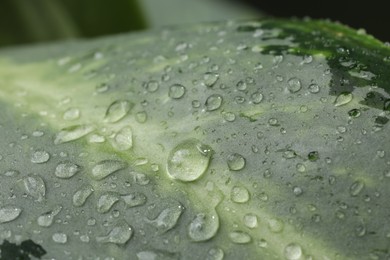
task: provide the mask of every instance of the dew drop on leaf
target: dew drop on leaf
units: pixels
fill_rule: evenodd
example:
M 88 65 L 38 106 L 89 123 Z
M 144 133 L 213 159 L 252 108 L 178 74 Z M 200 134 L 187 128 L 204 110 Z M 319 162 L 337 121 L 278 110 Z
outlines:
M 34 152 L 31 157 L 31 162 L 37 164 L 41 164 L 47 162 L 50 158 L 50 156 L 48 152 L 42 150 L 38 150 Z
M 191 222 L 188 227 L 188 234 L 191 240 L 196 241 L 194 242 L 206 241 L 210 239 L 215 236 L 219 228 L 219 218 L 216 212 L 214 210 L 213 212 L 207 213 L 201 213 L 197 214 L 193 220 Z
M 249 191 L 244 187 L 238 186 L 234 186 L 231 191 L 231 200 L 236 203 L 244 203 L 249 201 L 250 197 Z
M 113 139 L 113 143 L 112 144 L 114 148 L 120 151 L 124 151 L 129 149 L 132 148 L 133 144 L 133 134 L 132 129 L 128 126 L 126 126 L 124 127 L 116 133 Z
M 59 214 L 59 213 L 62 209 L 62 206 L 56 206 L 54 209 L 41 215 L 37 218 L 37 222 L 39 226 L 46 227 L 47 227 L 51 226 L 54 220 L 54 217 Z
M 281 220 L 276 218 L 272 218 L 268 220 L 268 227 L 271 232 L 275 233 L 279 233 L 283 231 L 284 227 L 284 222 Z
M 76 140 L 88 134 L 94 130 L 94 127 L 89 125 L 75 125 L 63 129 L 57 134 L 55 140 L 54 139 L 54 144 L 60 144 Z
M 242 231 L 234 231 L 229 233 L 229 237 L 232 242 L 238 244 L 246 244 L 250 242 L 251 242 L 251 237 L 246 233 Z
M 66 234 L 64 233 L 54 233 L 52 236 L 52 240 L 56 243 L 63 244 L 67 243 L 68 238 Z
M 33 197 L 36 201 L 40 202 L 45 198 L 46 190 L 46 186 L 43 179 L 39 176 L 30 174 L 23 178 L 23 184 L 26 191 L 29 196 Z
M 87 199 L 94 191 L 93 187 L 89 185 L 85 185 L 75 192 L 72 199 L 73 205 L 77 207 L 80 207 L 84 205 Z
M 23 210 L 19 207 L 12 205 L 7 205 L 5 206 L 0 206 L 0 224 L 12 221 L 19 217 L 22 211 Z
M 351 196 L 356 196 L 361 192 L 364 187 L 364 183 L 363 182 L 358 180 L 359 181 L 356 181 L 351 185 L 349 189 Z
M 218 109 L 222 104 L 223 99 L 222 96 L 221 96 L 217 94 L 211 94 L 207 99 L 205 103 L 206 109 L 208 111 L 213 111 Z
M 76 108 L 70 108 L 64 112 L 63 117 L 64 120 L 68 120 L 69 121 L 78 119 L 80 116 L 80 110 Z
M 294 77 L 292 78 L 290 78 L 287 83 L 288 83 L 288 87 L 287 85 L 289 91 L 291 92 L 289 93 L 294 93 L 298 92 L 301 89 L 302 85 L 301 87 L 301 82 L 298 78 Z
M 56 177 L 65 179 L 70 178 L 80 171 L 81 167 L 78 165 L 68 161 L 66 162 L 62 162 L 58 164 L 55 170 L 55 175 Z
M 179 84 L 173 84 L 175 85 L 170 86 L 168 94 L 170 98 L 175 99 L 179 99 L 183 97 L 186 91 L 186 89 L 183 85 Z
M 98 162 L 92 169 L 92 176 L 95 180 L 99 180 L 103 179 L 117 171 L 124 169 L 127 165 L 125 162 L 117 160 L 105 160 Z
M 215 247 L 210 249 L 209 249 L 207 253 L 206 260 L 223 260 L 224 256 L 224 252 L 221 248 Z
M 234 154 L 230 154 L 227 159 L 228 168 L 232 171 L 237 171 L 241 170 L 245 167 L 246 163 L 246 162 L 245 158 L 241 155 L 237 153 L 232 153 Z
M 129 194 L 123 195 L 122 194 L 121 199 L 126 203 L 127 207 L 134 207 L 138 206 L 143 205 L 146 203 L 147 199 L 145 195 L 141 193 L 131 193 Z
M 302 250 L 300 246 L 301 245 L 299 245 L 295 243 L 289 243 L 284 249 L 284 254 L 287 260 L 297 260 L 301 258 L 302 254 Z
M 253 229 L 251 228 L 256 228 L 258 225 L 258 221 L 257 216 L 251 213 L 249 213 L 245 215 L 243 220 L 246 227 L 250 228 Z
M 219 74 L 218 73 L 210 72 L 206 72 L 204 75 L 203 79 L 203 83 L 206 87 L 210 87 L 214 86 L 216 82 L 217 82 L 219 78 Z
M 102 236 L 96 237 L 96 241 L 99 243 L 108 243 L 121 244 L 125 244 L 131 237 L 133 233 L 133 231 L 130 225 L 126 222 L 123 220 L 121 220 L 112 228 L 106 236 Z
M 342 106 L 347 104 L 352 101 L 353 97 L 352 93 L 348 92 L 344 92 L 340 94 L 336 97 L 334 104 L 334 105 L 338 107 L 338 106 Z
M 207 169 L 211 158 L 212 153 L 212 149 L 208 146 L 201 143 L 195 139 L 187 139 L 176 146 L 170 153 L 168 157 L 167 170 L 168 174 L 171 178 L 186 182 L 193 181 L 199 179 L 204 173 Z
M 156 228 L 157 228 L 160 234 L 164 233 L 175 227 L 180 217 L 184 210 L 184 207 L 181 205 L 174 205 L 176 206 L 169 207 L 161 211 L 159 215 L 154 219 L 152 220 L 147 220 L 147 222 L 151 224 Z
M 157 91 L 159 87 L 159 83 L 157 81 L 153 80 L 149 81 L 146 85 L 146 87 L 147 91 L 152 93 Z
M 107 109 L 105 116 L 105 121 L 106 121 L 110 123 L 114 123 L 120 120 L 126 116 L 129 112 L 133 106 L 133 104 L 126 100 L 117 100 L 112 103 L 111 103 Z

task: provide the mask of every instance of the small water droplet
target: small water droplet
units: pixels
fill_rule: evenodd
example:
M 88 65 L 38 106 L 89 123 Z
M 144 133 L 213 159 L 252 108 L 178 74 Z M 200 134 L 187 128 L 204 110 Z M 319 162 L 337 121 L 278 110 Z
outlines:
M 12 221 L 19 217 L 22 211 L 23 210 L 19 207 L 11 205 L 7 205 L 5 206 L 1 206 L 0 209 L 0 224 Z
M 63 129 L 57 134 L 55 140 L 54 139 L 54 144 L 60 144 L 76 140 L 88 134 L 94 130 L 94 127 L 89 125 L 75 125 Z
M 96 237 L 96 241 L 99 243 L 108 243 L 121 244 L 125 244 L 132 236 L 133 232 L 131 226 L 130 226 L 123 220 L 121 220 L 112 228 L 106 236 L 104 236 Z
M 263 94 L 260 93 L 260 92 L 256 92 L 251 95 L 251 100 L 253 104 L 257 104 L 261 103 L 261 102 L 263 99 Z
M 364 187 L 365 186 L 363 182 L 358 180 L 359 181 L 356 181 L 351 185 L 349 190 L 351 195 L 352 196 L 356 196 L 361 192 Z
M 244 216 L 244 222 L 245 226 L 247 226 L 249 228 L 256 228 L 258 225 L 258 220 L 257 216 L 251 213 L 249 213 Z
M 170 86 L 168 95 L 169 95 L 170 98 L 175 99 L 179 99 L 183 97 L 186 91 L 186 89 L 183 85 L 179 84 L 175 84 L 171 86 Z
M 146 86 L 147 91 L 153 93 L 151 92 L 155 92 L 157 91 L 159 87 L 159 83 L 156 81 L 154 80 L 152 80 L 148 82 Z
M 314 94 L 319 92 L 320 91 L 320 87 L 316 84 L 310 84 L 309 87 L 309 92 Z
M 52 240 L 56 243 L 63 244 L 67 243 L 68 238 L 66 234 L 64 233 L 54 233 L 52 236 Z
M 348 110 L 348 115 L 351 117 L 356 118 L 360 116 L 361 115 L 361 111 L 358 109 L 353 109 L 349 111 Z
M 247 89 L 247 85 L 245 81 L 238 81 L 238 83 L 236 85 L 237 90 L 241 91 L 245 91 Z
M 199 179 L 204 173 L 207 169 L 211 158 L 212 153 L 212 149 L 208 146 L 201 143 L 195 139 L 187 139 L 176 146 L 170 153 L 168 157 L 167 170 L 169 176 L 174 179 L 180 180 L 186 182 L 193 181 Z
M 92 176 L 94 179 L 99 180 L 103 179 L 117 171 L 124 169 L 127 165 L 125 162 L 116 160 L 105 160 L 98 162 L 92 169 Z
M 209 249 L 207 253 L 206 260 L 223 260 L 224 256 L 224 251 L 220 248 L 217 247 Z
M 134 180 L 135 183 L 142 186 L 149 184 L 150 181 L 146 174 L 137 172 L 133 172 Z
M 197 214 L 188 227 L 188 234 L 191 240 L 196 241 L 194 242 L 206 241 L 210 239 L 215 236 L 219 228 L 219 218 L 216 212 L 215 211 L 208 214 L 205 213 L 201 213 Z
M 204 75 L 203 79 L 203 83 L 206 87 L 210 87 L 214 86 L 216 82 L 217 82 L 219 78 L 219 74 L 218 73 L 210 72 L 206 72 Z
M 41 164 L 47 162 L 50 158 L 50 156 L 48 152 L 42 150 L 38 150 L 34 152 L 31 157 L 31 161 L 32 163 Z
M 47 227 L 51 226 L 54 220 L 54 217 L 59 214 L 59 213 L 62 209 L 62 206 L 56 206 L 54 209 L 41 215 L 37 218 L 37 222 L 39 226 L 46 227 Z
M 76 108 L 70 108 L 64 112 L 63 117 L 64 120 L 69 120 L 69 121 L 78 119 L 80 116 L 80 110 Z
M 160 214 L 153 220 L 146 220 L 152 225 L 157 228 L 159 233 L 162 234 L 170 230 L 175 227 L 180 217 L 184 210 L 184 207 L 181 205 L 177 205 L 175 206 L 169 207 L 160 212 Z
M 318 151 L 313 151 L 308 154 L 308 158 L 310 161 L 314 161 L 313 162 L 318 160 L 319 159 L 319 155 Z
M 249 191 L 246 188 L 238 186 L 234 186 L 231 191 L 231 199 L 233 202 L 240 203 L 244 203 L 248 201 L 249 201 L 250 197 Z
M 302 86 L 301 87 L 301 82 L 298 78 L 294 77 L 288 80 L 288 89 L 290 92 L 291 93 L 295 93 L 299 91 L 300 90 Z
M 338 107 L 338 106 L 342 106 L 347 104 L 352 101 L 353 97 L 352 93 L 348 92 L 344 92 L 340 94 L 339 94 L 336 99 L 334 103 L 334 105 Z
M 236 117 L 234 113 L 230 112 L 226 112 L 224 111 L 223 110 L 222 115 L 224 119 L 225 120 L 229 122 L 231 122 L 235 121 Z
M 126 203 L 127 207 L 134 207 L 138 206 L 143 205 L 146 203 L 147 199 L 145 195 L 141 193 L 131 193 L 129 194 L 123 195 L 122 194 L 121 199 Z
M 284 227 L 284 222 L 281 220 L 276 218 L 272 218 L 268 220 L 268 227 L 271 232 L 275 233 L 279 233 L 283 231 Z
M 218 109 L 222 104 L 223 99 L 222 96 L 221 96 L 217 94 L 211 94 L 207 99 L 205 103 L 206 109 L 208 111 L 213 111 Z
M 26 190 L 27 194 L 37 200 L 35 201 L 41 202 L 45 197 L 46 191 L 46 187 L 44 182 L 42 178 L 36 175 L 31 175 L 31 174 L 23 178 L 23 182 L 25 190 Z
M 306 171 L 306 168 L 304 164 L 300 163 L 298 163 L 297 165 L 296 163 L 296 168 L 298 172 L 302 172 L 301 173 Z
M 234 231 L 229 233 L 229 237 L 232 242 L 238 244 L 246 244 L 250 242 L 251 242 L 251 237 L 246 233 L 242 231 Z
M 144 123 L 146 122 L 148 117 L 146 112 L 144 111 L 139 111 L 141 112 L 137 112 L 136 115 L 136 121 L 139 123 Z
M 228 168 L 232 171 L 237 171 L 241 170 L 245 167 L 246 163 L 246 162 L 245 158 L 241 155 L 237 153 L 232 153 L 234 154 L 230 154 L 227 159 Z
M 297 260 L 301 258 L 302 254 L 302 250 L 300 246 L 301 245 L 299 245 L 295 243 L 291 243 L 287 245 L 284 250 L 284 254 L 287 260 Z
M 293 187 L 293 192 L 295 196 L 300 196 L 303 192 L 302 188 L 297 186 Z
M 55 170 L 55 175 L 56 177 L 65 179 L 70 178 L 80 171 L 81 167 L 78 165 L 68 161 L 66 162 L 62 162 L 58 164 Z
M 295 151 L 293 150 L 287 150 L 285 151 L 284 151 L 282 156 L 287 159 L 291 159 L 296 157 L 297 155 Z
M 124 127 L 116 133 L 114 138 L 112 144 L 114 148 L 120 151 L 124 151 L 129 149 L 132 148 L 133 144 L 133 134 L 132 129 L 128 126 L 126 126 Z
M 100 196 L 97 202 L 97 211 L 100 213 L 105 213 L 109 211 L 113 206 L 115 203 L 119 201 L 120 197 L 117 193 L 111 192 L 106 192 Z
M 132 103 L 126 100 L 117 100 L 112 103 L 109 106 L 106 112 L 105 117 L 105 121 L 106 121 L 110 123 L 114 123 L 119 121 L 127 115 L 131 109 L 132 109 L 133 105 Z
M 271 126 L 280 126 L 280 125 L 277 119 L 275 118 L 271 118 L 268 120 L 268 124 Z
M 88 197 L 92 194 L 94 190 L 92 186 L 88 185 L 87 185 L 85 186 L 84 186 L 75 192 L 72 199 L 73 205 L 77 207 L 80 207 L 84 205 Z

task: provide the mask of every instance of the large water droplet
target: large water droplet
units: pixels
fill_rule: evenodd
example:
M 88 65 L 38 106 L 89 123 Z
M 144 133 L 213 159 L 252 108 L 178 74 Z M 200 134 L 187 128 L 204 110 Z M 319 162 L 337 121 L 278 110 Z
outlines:
M 234 186 L 231 191 L 231 199 L 233 202 L 240 203 L 244 203 L 248 201 L 250 197 L 249 191 L 244 187 L 236 186 Z
M 293 77 L 288 80 L 288 90 L 292 93 L 298 92 L 301 88 L 301 81 L 297 78 Z
M 113 206 L 116 202 L 118 202 L 120 198 L 119 194 L 112 192 L 106 192 L 100 196 L 97 202 L 97 211 L 100 213 L 105 213 L 109 211 Z
M 284 254 L 287 260 L 297 260 L 301 258 L 302 254 L 302 250 L 300 246 L 301 245 L 299 245 L 295 243 L 291 243 L 287 245 L 284 250 Z
M 94 127 L 89 125 L 75 125 L 63 129 L 57 134 L 55 140 L 54 139 L 54 144 L 60 144 L 76 140 L 88 134 L 94 130 Z
M 39 226 L 46 227 L 47 227 L 51 226 L 54 220 L 54 217 L 59 214 L 59 213 L 62 209 L 62 206 L 56 206 L 54 209 L 41 215 L 37 218 L 37 222 Z
M 108 122 L 112 123 L 116 122 L 120 120 L 126 116 L 133 106 L 133 104 L 126 100 L 117 100 L 112 103 L 111 103 L 106 112 L 105 116 L 105 120 Z
M 347 104 L 352 101 L 353 97 L 352 93 L 348 92 L 344 92 L 340 94 L 339 94 L 336 99 L 334 103 L 334 105 L 338 107 L 338 106 L 342 106 Z
M 257 104 L 261 103 L 261 102 L 263 99 L 263 94 L 262 94 L 259 92 L 254 92 L 251 96 L 251 100 L 253 104 Z
M 22 211 L 23 210 L 19 207 L 11 205 L 7 205 L 5 206 L 1 206 L 0 209 L 0 224 L 12 221 L 19 217 Z
M 153 220 L 147 220 L 148 222 L 157 228 L 160 234 L 164 233 L 173 228 L 174 228 L 185 208 L 181 205 L 174 205 L 176 206 L 169 207 L 160 212 L 160 214 Z
M 213 248 L 211 248 L 207 253 L 206 260 L 222 260 L 224 257 L 224 253 L 222 249 L 217 247 Z
M 358 180 L 359 181 L 356 181 L 351 185 L 349 190 L 351 195 L 352 196 L 356 196 L 361 192 L 364 187 L 364 183 L 363 182 Z
M 282 232 L 284 228 L 284 222 L 281 220 L 276 218 L 272 218 L 268 220 L 268 227 L 271 232 L 278 233 Z
M 88 185 L 86 185 L 81 188 L 74 193 L 72 201 L 74 206 L 79 207 L 83 206 L 85 203 L 88 197 L 92 194 L 94 190 L 92 186 Z
M 108 243 L 121 244 L 125 244 L 131 237 L 133 233 L 131 226 L 130 226 L 123 220 L 117 223 L 109 232 L 106 236 L 96 237 L 96 241 L 99 243 Z
M 258 220 L 256 215 L 249 213 L 245 215 L 243 221 L 244 219 L 244 224 L 249 228 L 256 228 L 258 225 Z
M 179 99 L 185 95 L 186 89 L 183 85 L 179 84 L 175 84 L 171 86 L 170 86 L 168 95 L 170 96 L 168 97 L 175 99 Z
M 237 153 L 232 153 L 234 154 L 229 155 L 227 159 L 228 168 L 232 171 L 237 171 L 241 170 L 245 167 L 246 163 L 245 158 L 241 155 Z
M 50 156 L 48 152 L 42 150 L 38 150 L 34 152 L 31 157 L 31 162 L 34 163 L 39 164 L 47 162 L 50 158 Z
M 127 165 L 125 162 L 116 160 L 103 160 L 96 164 L 92 169 L 92 177 L 97 180 L 100 180 L 105 178 L 115 172 L 125 168 Z
M 45 197 L 46 191 L 46 187 L 44 182 L 42 178 L 36 175 L 29 175 L 25 177 L 24 176 L 23 181 L 24 187 L 28 195 L 29 195 L 35 199 L 37 200 L 35 201 L 41 202 Z
M 64 244 L 67 242 L 67 238 L 68 239 L 66 234 L 64 233 L 54 233 L 52 236 L 52 238 L 55 243 Z
M 218 109 L 222 104 L 223 99 L 222 96 L 221 96 L 217 94 L 211 94 L 207 99 L 205 103 L 207 112 L 208 111 L 213 111 Z
M 59 177 L 57 178 L 61 178 L 65 179 L 70 178 L 80 171 L 81 167 L 78 165 L 68 161 L 67 162 L 63 162 L 58 164 L 55 170 L 55 176 Z
M 187 139 L 176 146 L 170 153 L 168 157 L 167 170 L 169 176 L 174 179 L 180 180 L 185 182 L 192 181 L 199 179 L 202 175 L 207 169 L 211 158 L 212 152 L 210 147 L 201 143 L 195 139 Z
M 250 242 L 251 242 L 251 238 L 247 233 L 240 231 L 234 231 L 229 233 L 229 237 L 232 242 L 238 244 L 246 244 Z
M 205 213 L 201 213 L 197 214 L 195 218 L 193 219 L 188 227 L 188 234 L 191 240 L 198 242 L 201 241 L 205 241 L 210 239 L 215 236 L 219 228 L 219 218 L 216 212 L 215 211 L 207 214 Z
M 134 207 L 138 206 L 143 205 L 145 204 L 147 199 L 145 195 L 141 193 L 129 193 L 131 194 L 123 195 L 121 197 L 124 202 L 125 202 L 128 207 Z
M 216 82 L 217 82 L 219 78 L 219 74 L 218 73 L 210 72 L 206 72 L 204 75 L 203 79 L 203 83 L 206 87 L 210 87 L 214 86 Z
M 115 138 L 114 136 L 113 142 L 112 144 L 114 148 L 120 151 L 124 151 L 129 149 L 132 148 L 133 144 L 133 139 L 132 130 L 129 126 L 125 126 L 127 127 L 124 127 L 116 133 Z

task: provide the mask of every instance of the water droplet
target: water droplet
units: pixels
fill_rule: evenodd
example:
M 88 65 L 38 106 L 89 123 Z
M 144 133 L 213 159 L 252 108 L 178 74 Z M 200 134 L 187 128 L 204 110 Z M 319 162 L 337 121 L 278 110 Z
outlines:
M 282 232 L 284 228 L 284 224 L 282 220 L 274 218 L 268 220 L 268 227 L 271 232 L 278 233 Z
M 139 111 L 141 112 L 137 112 L 136 115 L 136 121 L 139 123 L 145 123 L 147 120 L 147 113 L 144 111 Z
M 4 172 L 4 176 L 9 177 L 14 177 L 19 175 L 20 173 L 19 171 L 10 169 L 11 170 L 6 170 L 8 171 Z
M 251 95 L 251 100 L 253 104 L 257 104 L 261 103 L 261 102 L 263 99 L 263 94 L 260 93 L 260 92 L 256 92 Z
M 301 173 L 306 171 L 306 168 L 304 164 L 300 163 L 298 163 L 297 165 L 296 163 L 296 168 L 298 172 L 302 172 Z
M 50 156 L 48 152 L 42 150 L 38 150 L 34 152 L 31 157 L 31 162 L 34 163 L 39 164 L 47 162 L 50 158 Z
M 352 93 L 348 92 L 344 92 L 340 94 L 339 94 L 336 99 L 334 103 L 334 105 L 338 107 L 338 106 L 342 106 L 347 104 L 352 101 L 353 97 Z
M 146 203 L 147 199 L 145 195 L 141 193 L 129 193 L 131 194 L 123 195 L 122 194 L 121 199 L 126 203 L 127 207 L 134 207 L 138 206 L 143 205 Z
M 301 245 L 299 245 L 295 243 L 291 243 L 287 245 L 284 250 L 284 254 L 287 260 L 297 260 L 301 258 L 302 254 L 302 250 L 300 246 Z
M 240 231 L 234 231 L 229 233 L 229 237 L 232 242 L 238 244 L 246 244 L 250 242 L 251 242 L 251 238 L 247 233 Z
M 64 120 L 69 120 L 69 121 L 78 119 L 80 116 L 80 110 L 76 108 L 70 108 L 64 112 L 63 117 Z
M 318 160 L 319 159 L 319 155 L 318 151 L 313 151 L 308 154 L 308 158 L 310 161 L 314 161 L 313 162 Z
M 235 121 L 236 116 L 235 115 L 234 113 L 230 112 L 224 112 L 223 110 L 222 115 L 224 119 L 225 120 L 229 122 L 231 122 Z
M 239 203 L 243 203 L 247 202 L 250 198 L 250 196 L 249 192 L 246 188 L 238 186 L 234 186 L 231 191 L 231 200 L 234 202 Z
M 211 158 L 212 153 L 212 149 L 208 146 L 201 143 L 195 139 L 189 139 L 182 142 L 175 147 L 170 153 L 168 157 L 167 170 L 168 173 L 171 178 L 186 182 L 191 181 L 198 180 L 207 169 Z
M 222 249 L 217 247 L 213 248 L 211 248 L 207 253 L 206 260 L 223 260 L 224 256 L 224 253 Z
M 121 244 L 125 244 L 131 237 L 133 233 L 131 226 L 130 226 L 123 220 L 117 223 L 109 232 L 106 236 L 96 237 L 96 241 L 99 243 L 108 243 Z
M 293 192 L 295 196 L 300 196 L 303 192 L 302 188 L 297 186 L 293 187 Z
M 247 226 L 249 228 L 256 228 L 258 225 L 258 220 L 256 215 L 249 213 L 244 216 L 244 222 L 245 226 Z
M 358 117 L 362 114 L 361 113 L 359 109 L 353 109 L 349 111 L 348 110 L 348 115 L 351 117 L 357 118 Z
M 152 80 L 148 82 L 146 86 L 147 91 L 150 92 L 155 92 L 157 91 L 159 87 L 159 83 L 157 81 L 153 80 Z
M 54 233 L 52 236 L 53 241 L 60 244 L 64 244 L 66 243 L 68 238 L 67 239 L 67 235 L 64 233 Z
M 112 103 L 109 106 L 106 112 L 105 117 L 105 121 L 112 123 L 119 121 L 127 115 L 133 106 L 133 104 L 126 100 L 117 100 Z
M 203 79 L 203 83 L 206 87 L 210 87 L 214 86 L 216 82 L 217 82 L 219 78 L 219 74 L 218 73 L 210 72 L 206 72 L 204 75 Z
M 147 223 L 148 222 L 158 229 L 159 233 L 162 234 L 175 227 L 180 217 L 184 210 L 184 207 L 181 205 L 177 205 L 175 206 L 169 207 L 160 212 L 160 214 L 153 220 L 147 220 Z
M 349 190 L 351 195 L 352 196 L 356 196 L 361 192 L 364 187 L 364 183 L 363 182 L 358 180 L 359 181 L 356 181 L 351 185 Z
M 237 153 L 232 153 L 234 154 L 230 154 L 227 159 L 228 168 L 232 171 L 237 171 L 241 170 L 245 167 L 246 163 L 246 162 L 245 158 L 241 155 Z
M 106 192 L 100 196 L 97 202 L 97 211 L 100 213 L 105 213 L 109 211 L 113 206 L 115 203 L 119 201 L 120 197 L 117 193 L 110 192 Z
M 264 239 L 259 239 L 261 240 L 257 241 L 257 245 L 262 248 L 266 248 L 268 246 L 268 242 Z
M 124 169 L 127 165 L 125 162 L 116 160 L 105 160 L 98 162 L 92 169 L 92 176 L 94 179 L 99 180 L 103 179 L 117 171 Z
M 320 87 L 316 84 L 310 84 L 309 87 L 309 92 L 314 94 L 319 92 L 320 91 Z
M 74 206 L 79 207 L 83 206 L 85 203 L 88 197 L 92 194 L 94 190 L 92 186 L 88 185 L 86 185 L 81 188 L 74 193 L 72 201 Z
M 128 125 L 117 132 L 113 140 L 112 144 L 114 148 L 120 151 L 124 151 L 129 149 L 132 148 L 133 144 L 133 135 L 132 130 Z
M 185 95 L 186 89 L 183 85 L 179 84 L 175 84 L 171 86 L 170 86 L 168 95 L 170 96 L 168 97 L 175 99 L 179 99 Z
M 41 215 L 37 218 L 37 222 L 39 226 L 46 227 L 47 227 L 51 226 L 54 220 L 54 217 L 59 214 L 59 213 L 62 209 L 62 206 L 56 206 L 54 209 Z
M 149 184 L 150 181 L 146 174 L 137 172 L 132 172 L 132 173 L 134 177 L 134 182 L 139 185 L 143 186 Z
M 275 118 L 270 118 L 268 121 L 269 125 L 272 126 L 280 126 L 280 125 L 277 119 Z
M 215 211 L 210 214 L 201 213 L 197 214 L 195 218 L 193 219 L 188 227 L 188 234 L 191 240 L 195 241 L 196 242 L 202 241 L 206 241 L 210 239 L 215 236 L 219 228 L 219 218 L 216 212 Z
M 45 184 L 42 178 L 36 175 L 29 175 L 25 177 L 24 176 L 23 181 L 24 187 L 28 195 L 29 195 L 35 199 L 36 199 L 36 201 L 40 202 L 45 198 L 46 188 Z
M 105 137 L 97 134 L 93 134 L 89 136 L 88 141 L 88 142 L 93 143 L 101 143 L 105 142 L 106 138 L 105 140 Z
M 63 129 L 57 134 L 55 140 L 54 139 L 54 144 L 60 144 L 76 140 L 88 134 L 94 130 L 94 127 L 89 125 L 75 125 Z
M 221 96 L 217 94 L 211 94 L 207 99 L 205 103 L 207 112 L 208 111 L 213 111 L 218 109 L 222 104 L 223 99 L 222 96 Z
M 296 153 L 294 150 L 288 150 L 284 151 L 282 156 L 287 159 L 295 158 L 297 154 Z
M 78 165 L 68 161 L 67 162 L 63 162 L 58 164 L 55 170 L 55 176 L 59 177 L 57 178 L 61 178 L 65 179 L 70 178 L 80 171 L 81 167 Z
M 7 205 L 5 206 L 1 206 L 0 209 L 0 224 L 12 221 L 19 217 L 22 211 L 23 210 L 19 207 L 11 205 Z
M 298 92 L 301 88 L 302 87 L 301 85 L 301 81 L 297 78 L 293 77 L 288 80 L 288 91 L 289 89 L 290 93 L 294 93 Z
M 247 89 L 247 85 L 245 81 L 239 81 L 236 85 L 237 90 L 241 91 L 245 91 Z

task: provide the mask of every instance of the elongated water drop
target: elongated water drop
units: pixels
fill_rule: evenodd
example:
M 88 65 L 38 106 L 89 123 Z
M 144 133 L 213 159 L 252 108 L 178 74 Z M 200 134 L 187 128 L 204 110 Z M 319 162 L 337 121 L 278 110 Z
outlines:
M 147 199 L 145 195 L 141 193 L 129 193 L 131 194 L 123 195 L 122 194 L 121 199 L 125 202 L 128 207 L 134 207 L 138 206 L 143 205 L 146 203 Z
M 4 206 L 1 206 L 0 209 L 0 224 L 12 221 L 19 217 L 22 211 L 23 210 L 19 207 L 12 205 L 8 205 Z
M 334 103 L 334 105 L 338 107 L 338 106 L 342 106 L 347 104 L 352 101 L 353 97 L 352 93 L 348 92 L 344 92 L 340 94 L 339 94 L 336 99 Z
M 125 244 L 131 237 L 133 233 L 131 226 L 125 221 L 121 220 L 112 228 L 106 236 L 104 236 L 96 237 L 96 241 L 99 243 L 108 243 L 121 244 Z
M 133 134 L 132 130 L 128 125 L 117 132 L 113 140 L 113 144 L 112 142 L 114 148 L 120 151 L 124 151 L 129 149 L 132 148 L 133 144 Z
M 80 171 L 81 167 L 78 165 L 68 161 L 67 162 L 63 162 L 58 164 L 55 170 L 55 175 L 56 177 L 65 179 L 70 178 Z
M 106 111 L 105 117 L 105 121 L 110 122 L 108 123 L 113 123 L 118 121 L 125 117 L 129 112 L 133 106 L 133 104 L 126 100 L 117 100 L 112 103 L 109 106 Z
M 351 195 L 352 196 L 356 196 L 362 191 L 364 187 L 364 183 L 362 181 L 358 180 L 359 181 L 356 181 L 351 185 L 349 190 Z
M 127 165 L 125 162 L 116 160 L 105 160 L 98 162 L 92 169 L 92 177 L 97 180 L 100 180 L 105 178 L 115 172 L 125 168 Z
M 106 192 L 100 196 L 97 202 L 97 211 L 100 213 L 105 213 L 109 211 L 113 206 L 115 203 L 119 201 L 120 197 L 117 193 L 110 192 Z
M 219 228 L 219 218 L 216 212 L 214 210 L 213 212 L 205 213 L 201 213 L 197 214 L 193 220 L 191 222 L 188 227 L 188 234 L 191 240 L 196 241 L 194 242 L 206 241 L 214 237 L 216 234 Z
M 94 127 L 90 125 L 75 125 L 63 129 L 57 134 L 55 140 L 54 139 L 54 144 L 60 144 L 76 140 L 88 134 L 94 130 Z
M 54 220 L 54 217 L 59 214 L 59 213 L 62 209 L 62 206 L 56 206 L 54 209 L 41 215 L 37 218 L 37 222 L 39 226 L 46 227 L 47 227 L 51 226 Z
M 217 94 L 211 94 L 207 99 L 205 103 L 206 109 L 208 111 L 213 111 L 218 109 L 222 104 L 223 99 L 222 96 L 221 96 Z
M 164 233 L 175 227 L 180 217 L 184 210 L 184 207 L 181 205 L 174 205 L 176 206 L 169 207 L 160 212 L 160 214 L 153 220 L 148 220 L 148 222 L 157 228 L 160 234 Z
M 90 185 L 85 185 L 74 193 L 72 200 L 74 206 L 79 207 L 83 206 L 85 203 L 87 199 L 94 191 L 93 187 Z
M 34 152 L 31 157 L 31 161 L 32 163 L 41 164 L 47 162 L 50 158 L 50 156 L 48 152 L 42 150 L 38 150 Z
M 29 195 L 35 199 L 36 199 L 36 201 L 40 202 L 45 198 L 46 190 L 46 186 L 42 178 L 36 175 L 35 175 L 29 174 L 31 175 L 26 176 L 23 180 L 24 187 L 28 195 Z
M 204 74 L 203 81 L 203 85 L 207 86 L 205 87 L 210 87 L 214 86 L 216 82 L 217 82 L 219 78 L 219 74 L 217 73 L 211 72 L 207 72 Z
M 186 182 L 193 181 L 199 179 L 204 173 L 207 169 L 211 158 L 212 153 L 212 149 L 208 146 L 201 143 L 195 139 L 189 139 L 182 142 L 175 147 L 170 153 L 168 157 L 167 170 L 169 176 L 174 179 L 180 180 Z
M 246 233 L 241 231 L 234 231 L 229 233 L 229 237 L 232 242 L 238 244 L 246 244 L 252 241 L 251 237 Z

